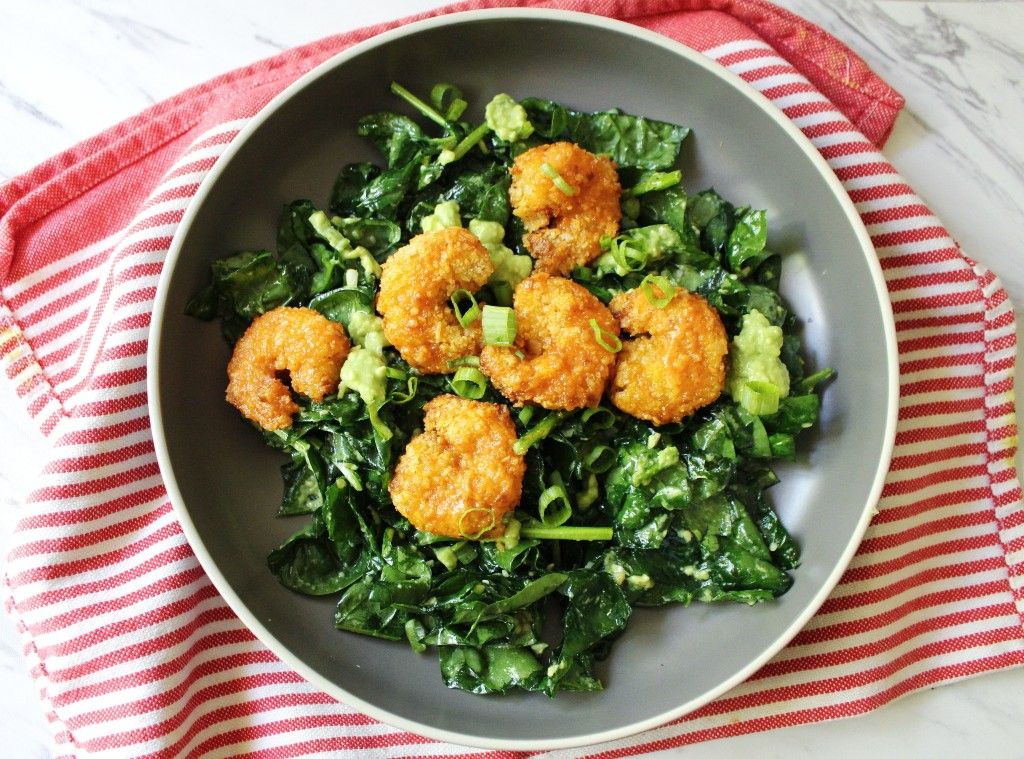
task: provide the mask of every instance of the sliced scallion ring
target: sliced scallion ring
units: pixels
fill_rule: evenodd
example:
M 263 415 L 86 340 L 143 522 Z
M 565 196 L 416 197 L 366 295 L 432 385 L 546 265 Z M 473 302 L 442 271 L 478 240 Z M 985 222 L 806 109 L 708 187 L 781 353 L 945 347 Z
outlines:
M 487 377 L 478 369 L 474 367 L 461 367 L 456 372 L 451 381 L 452 390 L 462 398 L 477 400 L 483 397 L 487 388 Z
M 463 328 L 467 328 L 475 322 L 480 316 L 481 310 L 473 294 L 467 290 L 463 289 L 457 289 L 451 295 L 450 300 L 456 319 Z
M 665 277 L 654 273 L 648 273 L 641 282 L 639 286 L 642 292 L 648 301 L 654 308 L 659 309 L 665 308 L 672 300 L 676 292 L 677 287 Z
M 541 523 L 547 527 L 557 527 L 565 523 L 572 515 L 572 507 L 565 486 L 558 471 L 552 473 L 551 478 L 552 484 L 541 493 L 538 500 L 538 513 Z
M 494 509 L 476 508 L 466 510 L 460 517 L 459 522 L 459 532 L 466 540 L 478 540 L 482 537 L 494 527 L 496 523 Z M 468 533 L 466 530 L 465 520 L 471 515 L 479 513 L 486 514 L 490 517 L 488 523 L 482 528 L 474 533 Z
M 746 381 L 740 386 L 735 399 L 741 406 L 751 413 L 759 416 L 773 414 L 778 410 L 780 397 L 780 389 L 773 383 L 762 381 Z
M 547 437 L 564 418 L 566 414 L 565 412 L 552 412 L 520 437 L 513 446 L 514 453 L 518 455 L 523 455 L 534 444 Z
M 465 356 L 460 358 L 448 361 L 448 365 L 449 369 L 456 369 L 460 367 L 479 367 L 480 364 L 478 356 Z
M 543 162 L 540 167 L 541 172 L 545 174 L 561 192 L 569 196 L 573 196 L 577 194 L 578 190 L 567 182 L 559 173 L 556 169 L 546 162 Z
M 493 306 L 488 304 L 482 307 L 482 322 L 483 342 L 488 345 L 509 347 L 514 344 L 517 329 L 515 312 L 509 307 Z
M 619 337 L 601 328 L 596 319 L 590 318 L 589 324 L 594 334 L 596 342 L 603 348 L 611 353 L 618 353 L 622 348 L 622 343 Z

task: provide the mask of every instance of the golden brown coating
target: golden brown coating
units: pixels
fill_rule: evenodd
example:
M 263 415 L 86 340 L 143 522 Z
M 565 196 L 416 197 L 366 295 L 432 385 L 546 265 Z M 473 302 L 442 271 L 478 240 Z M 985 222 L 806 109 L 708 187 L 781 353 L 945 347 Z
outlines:
M 500 537 L 505 531 L 504 517 L 517 506 L 521 497 L 525 460 L 512 449 L 518 438 L 508 408 L 503 405 L 464 399 L 453 395 L 440 395 L 425 404 L 424 431 L 411 440 L 395 468 L 389 489 L 395 508 L 419 530 L 450 537 L 475 539 Z
M 537 261 L 536 270 L 553 274 L 566 275 L 575 267 L 587 264 L 601 254 L 600 240 L 603 236 L 614 237 L 619 230 L 621 187 L 614 164 L 606 157 L 595 155 L 571 143 L 559 142 L 533 148 L 522 153 L 515 160 L 511 169 L 512 179 L 509 192 L 513 213 L 523 221 L 525 227 L 524 244 Z M 569 194 L 560 189 L 550 174 L 543 169 L 546 164 L 576 192 Z
M 298 407 L 281 377 L 286 371 L 292 390 L 317 401 L 336 391 L 339 384 L 340 370 L 350 350 L 350 343 L 341 325 L 308 308 L 278 307 L 256 318 L 235 345 L 227 370 L 229 380 L 225 398 L 245 416 L 268 431 L 290 427 Z
M 449 361 L 478 353 L 481 345 L 480 320 L 465 328 L 460 325 L 451 307 L 450 296 L 460 288 L 474 293 L 487 282 L 494 269 L 488 252 L 476 237 L 466 229 L 455 227 L 418 235 L 384 262 L 376 307 L 383 319 L 383 330 L 388 340 L 408 363 L 424 373 L 435 374 L 450 372 Z
M 497 390 L 517 405 L 533 403 L 548 409 L 568 410 L 596 406 L 600 400 L 615 363 L 615 354 L 601 345 L 590 322 L 594 321 L 605 334 L 605 342 L 614 342 L 619 334 L 619 325 L 605 306 L 585 288 L 571 280 L 536 272 L 517 286 L 513 300 L 517 323 L 515 348 L 508 348 L 485 345 L 480 355 L 480 367 Z M 523 359 L 516 356 L 516 349 L 524 354 Z
M 609 305 L 625 332 L 637 336 L 625 341 L 617 361 L 609 393 L 612 401 L 620 410 L 658 425 L 679 421 L 718 398 L 724 388 L 728 339 L 718 312 L 699 295 L 678 289 L 665 308 L 657 309 L 639 288 L 615 296 Z

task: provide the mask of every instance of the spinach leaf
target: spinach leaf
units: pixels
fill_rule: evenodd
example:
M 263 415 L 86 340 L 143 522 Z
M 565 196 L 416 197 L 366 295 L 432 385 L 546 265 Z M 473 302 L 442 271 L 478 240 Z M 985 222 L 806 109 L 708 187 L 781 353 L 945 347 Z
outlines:
M 548 695 L 554 695 L 559 689 L 560 682 L 574 664 L 587 666 L 597 646 L 608 637 L 615 635 L 623 630 L 632 612 L 632 608 L 618 585 L 605 573 L 596 573 L 585 570 L 574 570 L 562 591 L 569 601 L 563 616 L 563 639 L 553 657 L 543 686 Z
M 527 98 L 519 102 L 525 108 L 538 135 L 549 140 L 567 139 L 594 153 L 608 155 L 619 167 L 652 170 L 670 170 L 677 160 L 682 142 L 690 132 L 688 128 L 668 123 L 611 110 L 591 113 L 573 111 L 553 102 L 537 98 Z
M 544 668 L 532 651 L 524 647 L 494 644 L 479 649 L 471 646 L 443 646 L 439 649 L 440 665 L 443 681 L 450 688 L 456 688 L 478 694 L 493 693 L 504 693 L 515 687 L 531 690 L 536 689 Z

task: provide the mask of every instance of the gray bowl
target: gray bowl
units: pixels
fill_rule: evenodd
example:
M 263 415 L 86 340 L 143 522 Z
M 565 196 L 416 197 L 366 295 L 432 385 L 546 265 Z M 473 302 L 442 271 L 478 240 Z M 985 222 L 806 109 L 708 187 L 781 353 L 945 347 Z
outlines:
M 328 61 L 292 85 L 249 123 L 210 173 L 187 211 L 170 250 L 157 297 L 149 362 L 149 394 L 158 459 L 173 504 L 199 560 L 226 601 L 264 643 L 315 685 L 379 720 L 431 737 L 480 746 L 525 749 L 568 747 L 621 737 L 686 714 L 745 679 L 791 639 L 825 599 L 857 547 L 880 491 L 893 440 L 897 394 L 894 328 L 876 255 L 852 204 L 817 150 L 770 103 L 741 80 L 688 48 L 633 26 L 587 15 L 535 10 L 495 10 L 430 19 L 377 37 Z M 280 206 L 302 196 L 325 204 L 335 174 L 343 163 L 376 158 L 354 129 L 361 114 L 398 105 L 387 89 L 393 79 L 421 93 L 438 81 L 456 81 L 479 111 L 491 94 L 538 95 L 590 110 L 612 107 L 694 127 L 684 155 L 685 184 L 694 190 L 712 185 L 731 200 L 769 209 L 770 246 L 784 254 L 783 294 L 802 320 L 810 365 L 836 367 L 839 377 L 825 390 L 821 428 L 803 442 L 801 459 L 781 470 L 782 483 L 771 492 L 782 518 L 803 544 L 804 558 L 791 591 L 778 601 L 757 606 L 702 605 L 639 611 L 601 669 L 607 688 L 601 693 L 481 697 L 443 688 L 435 655 L 418 655 L 403 645 L 337 632 L 332 625 L 333 600 L 304 598 L 281 587 L 265 567 L 266 554 L 296 528 L 294 522 L 273 518 L 280 495 L 279 459 L 223 399 L 228 351 L 216 328 L 183 315 L 186 299 L 207 280 L 209 261 L 239 248 L 272 247 Z

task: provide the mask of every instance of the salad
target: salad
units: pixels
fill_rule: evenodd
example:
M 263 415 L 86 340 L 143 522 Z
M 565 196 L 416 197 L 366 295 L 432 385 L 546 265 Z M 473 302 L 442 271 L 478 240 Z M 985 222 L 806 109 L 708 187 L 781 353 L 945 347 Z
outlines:
M 713 190 L 689 191 L 677 162 L 688 128 L 612 110 L 588 114 L 549 100 L 498 95 L 488 101 L 482 122 L 467 120 L 467 101 L 458 87 L 443 82 L 422 98 L 396 83 L 391 88 L 406 112 L 369 113 L 357 128 L 382 154 L 381 164 L 351 163 L 341 168 L 326 207 L 301 198 L 282 209 L 275 249 L 244 250 L 213 262 L 210 283 L 186 305 L 188 314 L 217 321 L 232 350 L 227 396 L 270 445 L 286 454 L 279 517 L 296 519 L 296 532 L 268 555 L 268 570 L 292 592 L 337 598 L 333 621 L 338 630 L 405 642 L 417 652 L 436 651 L 444 684 L 475 693 L 593 691 L 603 687 L 596 669 L 639 605 L 772 601 L 789 589 L 801 550 L 773 509 L 767 490 L 778 481 L 772 462 L 795 458 L 797 435 L 818 421 L 819 386 L 832 370 L 808 371 L 801 356 L 800 327 L 778 293 L 781 259 L 768 248 L 766 212 L 732 203 Z

